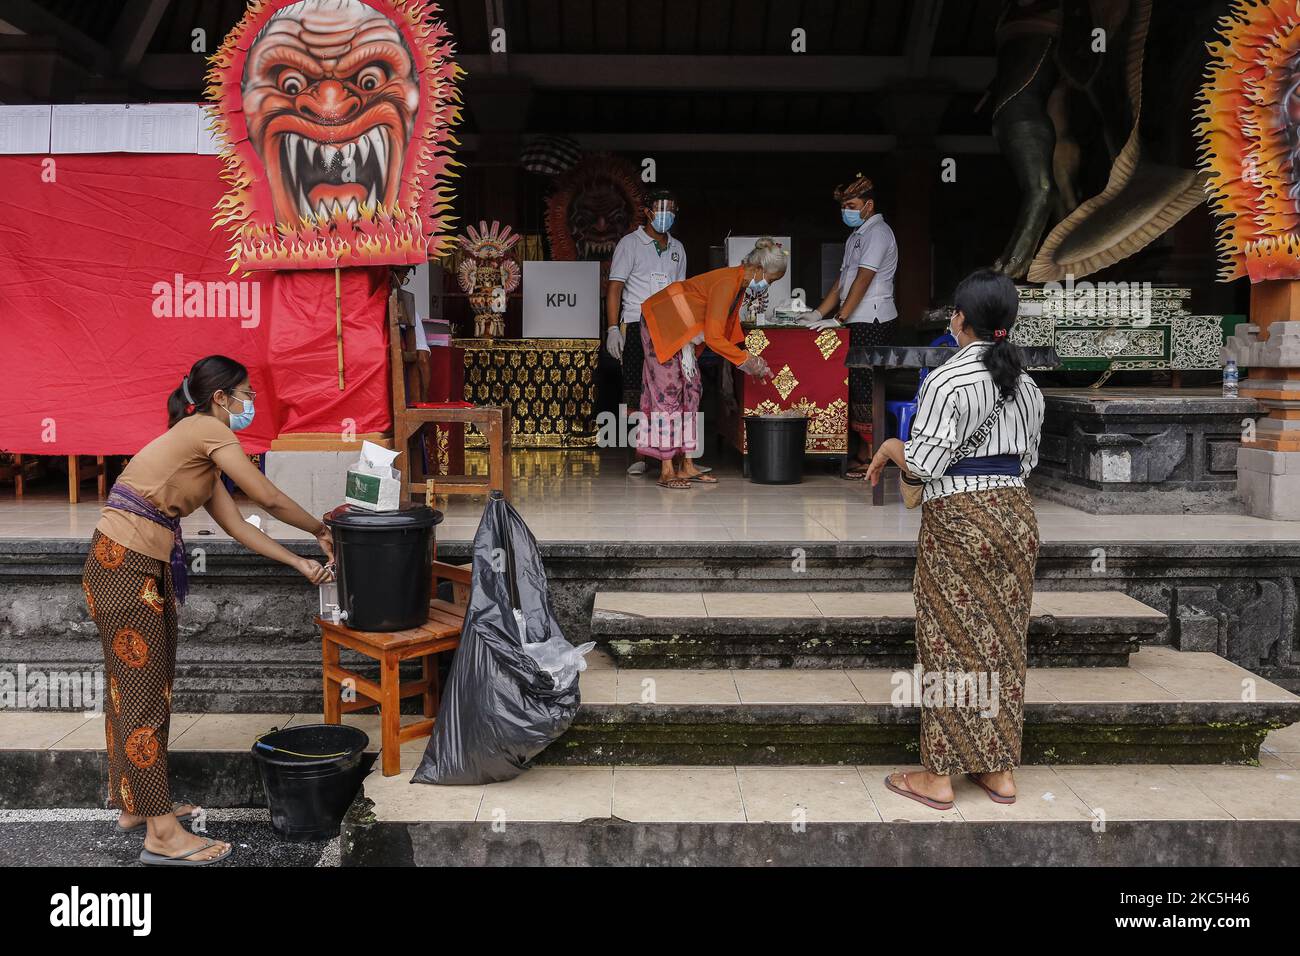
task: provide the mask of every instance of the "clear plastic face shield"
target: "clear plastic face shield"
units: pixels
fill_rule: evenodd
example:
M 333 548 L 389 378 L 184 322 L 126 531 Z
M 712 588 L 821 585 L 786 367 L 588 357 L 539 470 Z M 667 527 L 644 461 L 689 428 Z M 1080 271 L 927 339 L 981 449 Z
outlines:
M 675 199 L 659 199 L 649 205 L 651 223 L 657 231 L 663 233 L 668 231 L 675 221 L 678 209 L 678 205 Z

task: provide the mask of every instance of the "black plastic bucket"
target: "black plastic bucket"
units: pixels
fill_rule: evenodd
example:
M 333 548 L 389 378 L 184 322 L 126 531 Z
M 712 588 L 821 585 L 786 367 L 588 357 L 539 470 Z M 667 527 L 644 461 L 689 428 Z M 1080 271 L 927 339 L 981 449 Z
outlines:
M 359 790 L 366 771 L 365 750 L 369 743 L 368 734 L 355 727 L 345 725 L 309 724 L 269 732 L 253 745 L 252 752 L 260 770 L 269 805 L 272 830 L 286 840 L 294 842 L 332 838 L 338 834 L 343 817 Z
M 762 484 L 793 484 L 802 482 L 807 429 L 807 418 L 802 416 L 747 416 L 745 420 L 746 450 L 751 481 Z
M 391 512 L 372 512 L 343 504 L 323 519 L 332 532 L 340 606 L 347 613 L 346 626 L 357 630 L 381 632 L 396 631 L 415 627 L 427 621 L 431 589 L 435 526 L 443 520 L 441 513 L 425 506 L 410 506 Z

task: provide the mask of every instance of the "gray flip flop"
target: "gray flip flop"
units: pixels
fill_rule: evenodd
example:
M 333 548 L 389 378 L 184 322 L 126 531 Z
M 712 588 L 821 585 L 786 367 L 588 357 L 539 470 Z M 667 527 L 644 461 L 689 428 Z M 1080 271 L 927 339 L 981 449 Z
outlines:
M 201 860 L 190 859 L 193 855 L 216 845 L 219 841 L 206 838 L 204 845 L 186 853 L 173 857 L 155 853 L 146 849 L 142 851 L 139 857 L 140 862 L 147 865 L 174 866 L 204 866 L 222 861 L 228 857 L 233 850 L 233 846 L 220 855 L 211 859 Z
M 147 822 L 143 821 L 130 827 L 124 827 L 116 820 L 115 825 L 119 833 L 127 833 L 138 832 L 146 828 Z M 177 816 L 178 822 L 183 825 L 187 825 L 193 822 L 198 812 L 203 808 L 195 808 L 195 810 L 185 814 Z

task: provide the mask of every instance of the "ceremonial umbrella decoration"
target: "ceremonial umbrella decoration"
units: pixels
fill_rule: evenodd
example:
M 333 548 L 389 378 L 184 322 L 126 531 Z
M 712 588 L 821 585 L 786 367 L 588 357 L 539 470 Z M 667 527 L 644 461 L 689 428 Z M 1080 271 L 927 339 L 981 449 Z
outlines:
M 340 384 L 343 388 L 341 303 L 337 270 L 344 267 L 418 264 L 439 253 L 449 240 L 453 127 L 460 119 L 458 79 L 463 73 L 452 59 L 452 39 L 434 4 L 425 0 L 250 0 L 246 13 L 212 58 L 207 80 L 214 130 L 221 144 L 228 190 L 215 209 L 214 224 L 230 230 L 232 271 L 334 268 Z
M 1219 24 L 1220 39 L 1208 45 L 1211 57 L 1197 112 L 1202 164 L 1209 178 L 1207 187 L 1213 206 L 1223 219 L 1219 226 L 1220 278 L 1225 282 L 1248 275 L 1253 284 L 1269 279 L 1300 279 L 1300 0 L 1238 0 Z
M 485 221 L 481 221 L 477 230 L 472 226 L 458 240 L 466 255 L 458 269 L 458 280 L 462 290 L 466 292 L 475 317 L 475 336 L 481 338 L 504 337 L 504 316 L 506 309 L 506 296 L 518 288 L 521 276 L 520 268 L 510 254 L 520 238 L 508 226 L 501 228 L 499 222 L 493 220 L 490 229 Z

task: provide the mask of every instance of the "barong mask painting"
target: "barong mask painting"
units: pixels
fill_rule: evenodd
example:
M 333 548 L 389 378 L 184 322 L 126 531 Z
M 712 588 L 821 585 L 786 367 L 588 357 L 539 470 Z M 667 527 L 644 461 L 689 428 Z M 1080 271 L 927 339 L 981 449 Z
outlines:
M 425 0 L 255 0 L 213 58 L 208 77 L 229 190 L 217 206 L 215 222 L 232 230 L 234 268 L 242 270 L 416 264 L 440 253 L 450 231 L 451 129 L 459 119 L 458 68 L 452 60 L 451 35 L 436 17 L 437 6 Z
M 1237 0 L 1219 24 L 1220 38 L 1208 45 L 1211 57 L 1198 113 L 1202 164 L 1209 177 L 1208 189 L 1214 209 L 1224 218 L 1219 228 L 1220 278 L 1225 281 L 1247 276 L 1253 281 L 1300 278 L 1300 0 Z

